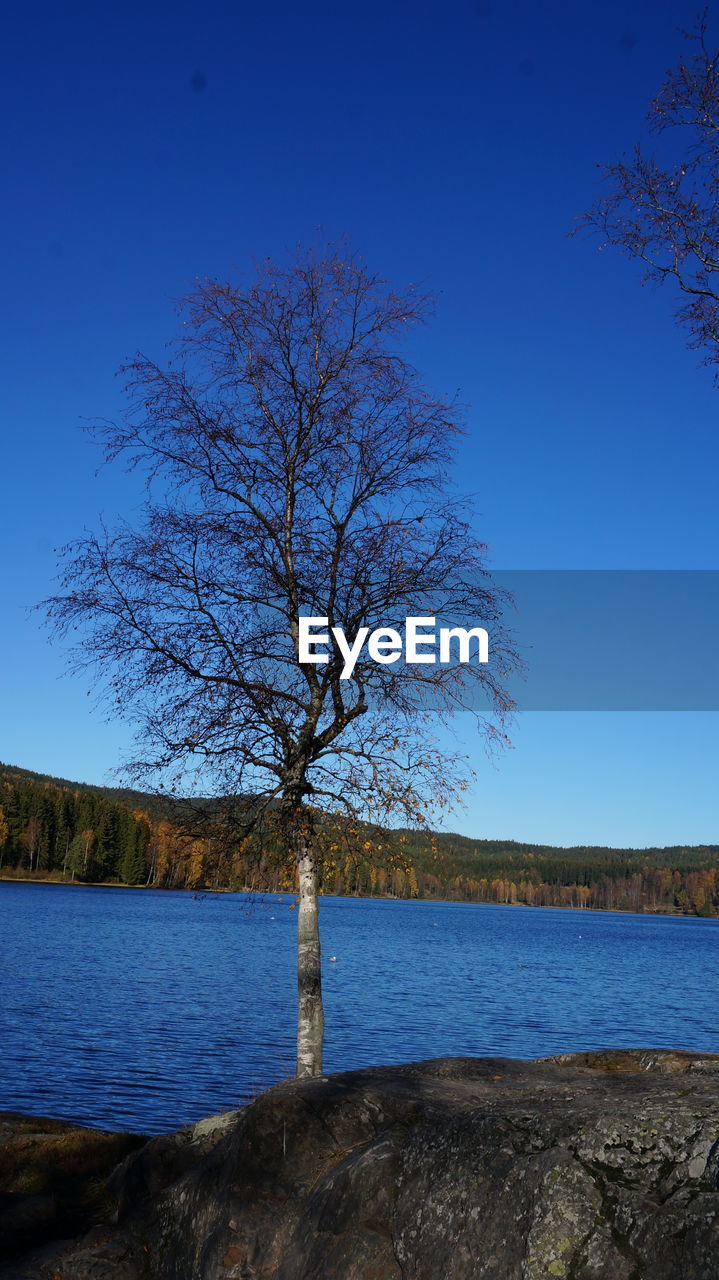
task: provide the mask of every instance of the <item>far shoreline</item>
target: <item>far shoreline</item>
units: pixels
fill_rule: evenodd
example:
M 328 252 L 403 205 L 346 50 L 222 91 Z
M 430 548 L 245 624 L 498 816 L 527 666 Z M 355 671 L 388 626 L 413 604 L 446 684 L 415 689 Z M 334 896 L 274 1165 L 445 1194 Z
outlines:
M 389 894 L 319 894 L 320 900 L 327 898 L 362 901 L 385 901 L 404 902 L 431 905 L 487 906 L 505 908 L 523 908 L 531 910 L 544 910 L 571 911 L 583 914 L 605 914 L 617 916 L 637 916 L 694 920 L 719 920 L 719 916 L 707 916 L 675 910 L 651 911 L 626 910 L 619 908 L 516 902 L 471 901 L 460 899 L 405 897 Z M 254 895 L 258 898 L 296 898 L 295 894 L 286 891 L 260 890 L 250 887 L 237 888 L 177 887 L 132 884 L 115 881 L 81 882 L 59 878 L 0 874 L 0 883 L 10 883 L 44 885 L 81 889 L 94 888 L 150 891 L 160 893 L 185 893 L 197 898 L 210 895 L 221 896 L 236 894 Z

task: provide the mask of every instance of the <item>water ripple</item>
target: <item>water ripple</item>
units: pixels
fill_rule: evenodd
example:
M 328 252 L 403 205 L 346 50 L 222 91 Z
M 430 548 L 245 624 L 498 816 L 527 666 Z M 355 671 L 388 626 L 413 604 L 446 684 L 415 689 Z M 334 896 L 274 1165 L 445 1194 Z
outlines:
M 296 917 L 287 899 L 273 898 L 260 905 L 243 895 L 209 895 L 198 900 L 191 893 L 33 885 L 0 882 L 0 1109 L 50 1115 L 109 1128 L 160 1132 L 246 1101 L 267 1086 L 293 1074 L 296 1009 L 294 959 Z M 324 964 L 327 1071 L 448 1055 L 528 1057 L 587 1048 L 649 1045 L 719 1051 L 719 1031 L 712 993 L 719 983 L 719 921 L 528 908 L 328 898 L 321 907 L 324 956 L 337 958 Z

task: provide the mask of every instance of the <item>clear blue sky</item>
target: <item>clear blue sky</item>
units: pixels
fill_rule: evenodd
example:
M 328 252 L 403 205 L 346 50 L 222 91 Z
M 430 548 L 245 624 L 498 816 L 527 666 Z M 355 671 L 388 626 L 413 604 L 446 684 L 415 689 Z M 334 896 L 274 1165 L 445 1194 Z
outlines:
M 477 494 L 480 530 L 501 566 L 515 568 L 717 568 L 718 391 L 672 322 L 670 293 L 640 288 L 634 265 L 567 233 L 598 191 L 596 162 L 617 157 L 642 132 L 645 107 L 681 47 L 677 29 L 693 18 L 686 3 L 384 3 L 251 6 L 219 3 L 103 6 L 81 3 L 9 9 L 3 35 L 3 118 L 10 127 L 3 208 L 5 359 L 0 489 L 3 581 L 0 639 L 0 759 L 88 782 L 107 780 L 129 742 L 127 726 L 104 723 L 82 683 L 64 676 L 62 655 L 23 609 L 52 590 L 56 547 L 106 516 L 131 515 L 141 496 L 132 477 L 95 473 L 96 455 L 81 430 L 81 419 L 117 414 L 121 402 L 115 368 L 136 347 L 157 355 L 176 328 L 173 305 L 198 276 L 221 274 L 304 241 L 347 235 L 369 265 L 397 283 L 422 280 L 440 296 L 437 317 L 413 342 L 412 355 L 435 387 L 459 392 L 472 406 L 459 464 L 463 484 Z M 472 834 L 560 843 L 669 844 L 719 840 L 714 798 L 719 727 L 716 714 L 527 714 L 516 728 L 514 749 L 492 768 L 481 760 L 468 811 L 449 824 Z

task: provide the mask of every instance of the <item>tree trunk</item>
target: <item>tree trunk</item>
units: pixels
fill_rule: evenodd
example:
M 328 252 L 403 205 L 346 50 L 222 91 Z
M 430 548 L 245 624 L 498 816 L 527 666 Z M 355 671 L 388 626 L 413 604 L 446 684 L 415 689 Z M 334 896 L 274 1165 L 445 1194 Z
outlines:
M 321 966 L 317 882 L 317 871 L 306 841 L 302 837 L 298 855 L 299 885 L 298 937 L 298 1000 L 297 1077 L 321 1075 L 324 1023 L 321 983 Z

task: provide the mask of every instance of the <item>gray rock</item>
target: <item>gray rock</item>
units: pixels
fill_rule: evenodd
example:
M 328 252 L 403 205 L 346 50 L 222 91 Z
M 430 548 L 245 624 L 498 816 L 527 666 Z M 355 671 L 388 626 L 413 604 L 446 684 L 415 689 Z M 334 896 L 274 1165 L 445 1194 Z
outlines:
M 533 1062 L 496 1059 L 455 1059 L 360 1071 L 278 1085 L 240 1112 L 150 1143 L 123 1163 L 111 1179 L 118 1222 L 96 1229 L 95 1236 L 24 1261 L 12 1280 L 269 1280 L 719 1280 L 719 1058 L 678 1052 L 638 1051 L 569 1055 Z

